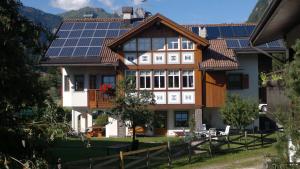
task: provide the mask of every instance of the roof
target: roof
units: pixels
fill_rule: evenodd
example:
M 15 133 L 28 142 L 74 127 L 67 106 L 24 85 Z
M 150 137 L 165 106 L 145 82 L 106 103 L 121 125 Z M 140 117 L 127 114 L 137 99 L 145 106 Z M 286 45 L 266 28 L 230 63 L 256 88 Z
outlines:
M 158 13 L 150 17 L 142 23 L 129 31 L 125 33 L 121 36 L 115 39 L 109 46 L 109 47 L 113 49 L 117 47 L 118 45 L 122 44 L 127 41 L 131 38 L 140 33 L 144 30 L 148 28 L 158 22 L 159 22 L 173 29 L 179 33 L 179 34 L 183 35 L 196 43 L 196 44 L 201 45 L 205 47 L 209 45 L 207 40 L 197 35 L 196 35 L 184 27 L 174 22 L 162 15 Z
M 295 25 L 299 25 L 300 21 L 298 18 L 300 17 L 300 10 L 299 12 L 300 5 L 300 1 L 298 0 L 273 0 L 266 10 L 266 11 L 251 36 L 251 43 L 255 46 L 259 45 L 275 40 L 283 38 Z
M 231 49 L 227 48 L 227 45 L 225 40 L 223 39 L 216 39 L 214 40 L 209 40 L 210 45 L 208 49 L 204 51 L 203 57 L 203 61 L 200 64 L 200 69 L 205 70 L 220 70 L 237 69 L 239 65 L 237 60 L 236 55 L 233 49 Z
M 144 20 L 136 19 L 130 22 L 121 18 L 95 18 L 73 19 L 65 20 L 60 26 L 55 35 L 57 37 L 51 43 L 46 53 L 44 58 L 41 62 L 42 65 L 52 65 L 56 66 L 71 65 L 89 65 L 110 66 L 114 66 L 118 64 L 118 56 L 113 50 L 121 44 L 153 24 L 159 22 L 175 30 L 180 34 L 185 36 L 199 45 L 204 47 L 204 56 L 203 56 L 205 63 L 201 64 L 202 67 L 208 69 L 226 69 L 224 68 L 231 69 L 237 66 L 233 55 L 240 51 L 254 52 L 254 50 L 250 47 L 248 38 L 256 26 L 250 23 L 242 24 L 210 24 L 180 25 L 161 15 L 161 14 L 157 14 Z M 277 43 L 270 43 L 270 45 L 266 44 L 266 47 L 271 51 L 275 50 L 282 51 L 282 45 L 277 46 Z M 203 38 L 199 36 L 199 27 L 207 29 L 207 37 Z

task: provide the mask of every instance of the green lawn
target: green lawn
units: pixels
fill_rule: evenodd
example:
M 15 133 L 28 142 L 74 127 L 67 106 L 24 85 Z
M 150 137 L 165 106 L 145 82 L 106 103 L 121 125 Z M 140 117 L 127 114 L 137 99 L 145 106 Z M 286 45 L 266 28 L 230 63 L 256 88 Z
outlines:
M 177 160 L 173 163 L 173 167 L 175 168 L 182 169 L 198 169 L 202 168 L 209 169 L 215 168 L 230 169 L 248 167 L 256 168 L 256 166 L 262 164 L 264 159 L 265 154 L 266 155 L 275 155 L 276 153 L 275 148 L 272 146 L 268 146 L 270 147 L 266 147 L 257 149 L 247 150 L 249 151 L 242 150 L 237 152 L 225 154 L 215 155 L 212 158 L 207 155 L 203 154 L 198 156 L 193 156 L 191 164 L 188 163 L 187 158 L 184 158 Z M 160 167 L 162 168 L 166 168 L 166 164 Z
M 78 160 L 87 159 L 91 157 L 98 157 L 105 156 L 107 152 L 105 147 L 108 146 L 121 143 L 127 144 L 131 144 L 131 138 L 92 138 L 90 142 L 92 147 L 86 148 L 85 144 L 78 138 L 69 138 L 65 140 L 58 138 L 48 150 L 47 153 L 48 159 L 50 163 L 54 163 L 59 157 L 64 161 L 62 162 L 74 161 Z M 182 139 L 175 137 L 137 137 L 140 143 L 139 148 L 141 149 L 149 147 L 160 146 L 158 145 L 166 144 L 167 141 L 174 142 L 180 141 Z M 112 154 L 117 152 L 111 152 Z

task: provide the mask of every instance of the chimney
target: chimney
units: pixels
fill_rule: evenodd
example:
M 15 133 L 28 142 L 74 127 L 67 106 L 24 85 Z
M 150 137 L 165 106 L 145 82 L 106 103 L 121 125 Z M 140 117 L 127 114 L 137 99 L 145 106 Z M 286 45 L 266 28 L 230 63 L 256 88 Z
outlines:
M 203 38 L 206 38 L 207 36 L 207 30 L 204 26 L 203 28 L 199 27 L 199 36 Z
M 122 12 L 124 21 L 125 20 L 131 20 L 133 17 L 133 7 L 122 7 Z

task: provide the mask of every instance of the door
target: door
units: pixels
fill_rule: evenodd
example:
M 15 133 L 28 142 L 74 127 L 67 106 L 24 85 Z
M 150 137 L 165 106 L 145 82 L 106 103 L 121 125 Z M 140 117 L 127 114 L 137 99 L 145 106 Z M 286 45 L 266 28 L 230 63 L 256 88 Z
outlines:
M 167 133 L 167 126 L 168 120 L 167 115 L 167 111 L 157 111 L 155 112 L 156 116 L 156 119 L 154 123 L 154 134 L 157 135 L 161 135 L 165 136 Z

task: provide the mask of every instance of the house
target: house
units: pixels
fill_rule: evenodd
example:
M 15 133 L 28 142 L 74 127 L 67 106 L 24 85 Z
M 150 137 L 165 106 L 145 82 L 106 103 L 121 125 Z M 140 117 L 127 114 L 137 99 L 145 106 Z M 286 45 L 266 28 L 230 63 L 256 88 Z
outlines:
M 62 74 L 63 94 L 62 101 L 64 107 L 72 108 L 72 128 L 83 133 L 87 128 L 93 125 L 93 113 L 98 110 L 107 111 L 111 108 L 113 98 L 108 96 L 99 89 L 100 84 L 109 84 L 115 87 L 118 82 L 128 76 L 135 78 L 137 89 L 152 91 L 155 96 L 156 104 L 153 111 L 160 114 L 161 122 L 150 131 L 151 134 L 172 136 L 177 131 L 188 129 L 189 119 L 194 118 L 197 126 L 204 122 L 208 127 L 225 128 L 218 109 L 224 104 L 226 93 L 236 93 L 257 101 L 260 99 L 258 77 L 261 70 L 271 68 L 271 59 L 260 54 L 249 46 L 249 37 L 255 26 L 254 24 L 240 24 L 180 25 L 160 14 L 149 16 L 145 14 L 134 17 L 132 8 L 126 7 L 123 11 L 123 18 L 93 18 L 66 20 L 61 25 L 56 34 L 57 38 L 50 45 L 41 64 L 45 66 L 54 66 L 61 67 Z M 119 120 L 110 117 L 110 122 L 106 127 L 106 137 L 129 135 L 128 130 Z M 281 53 L 285 51 L 280 40 L 261 45 L 261 48 L 272 53 Z
M 252 46 L 256 46 L 265 43 L 282 38 L 284 41 L 288 50 L 287 51 L 287 56 L 286 60 L 289 61 L 293 60 L 295 52 L 292 47 L 300 37 L 300 22 L 298 18 L 300 17 L 300 10 L 299 12 L 300 4 L 300 0 L 273 0 L 267 9 L 250 38 L 250 42 Z M 287 109 L 290 107 L 290 99 L 285 95 L 284 88 L 273 86 L 268 88 L 268 105 L 273 111 L 279 107 Z M 298 149 L 298 145 L 294 146 L 291 137 L 288 137 L 288 146 L 289 162 L 295 162 L 299 163 L 300 159 L 296 159 L 295 156 Z

